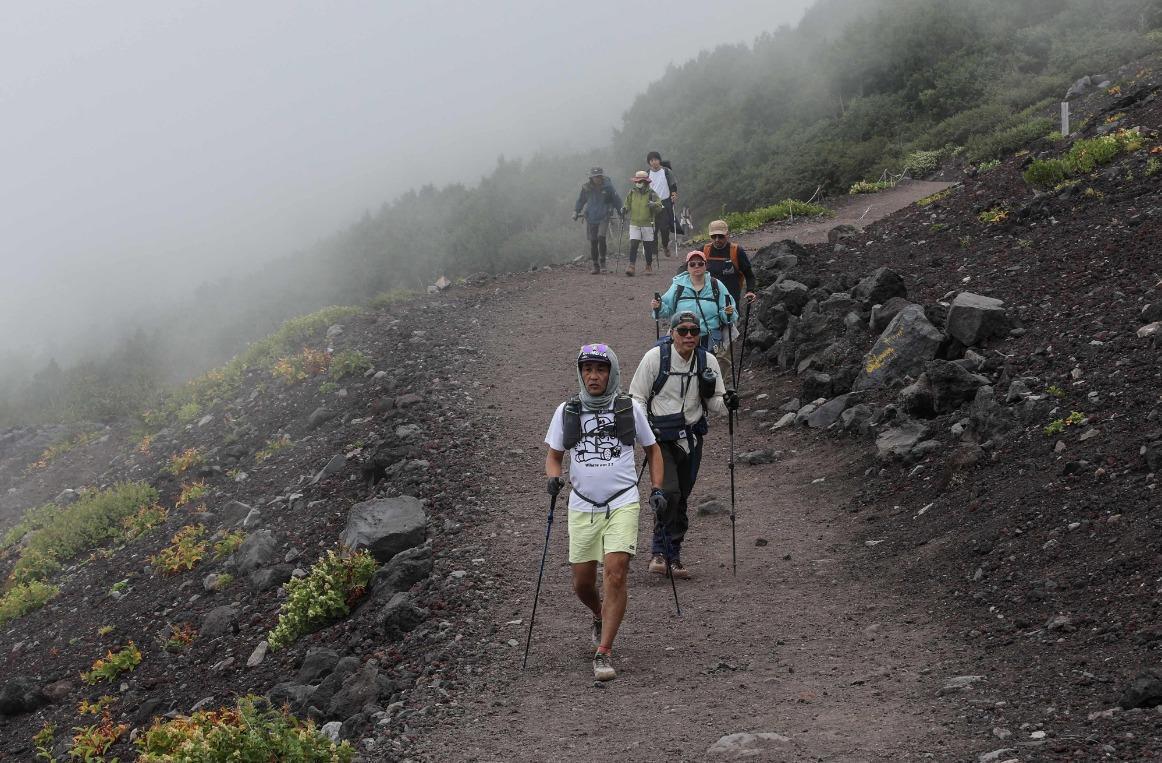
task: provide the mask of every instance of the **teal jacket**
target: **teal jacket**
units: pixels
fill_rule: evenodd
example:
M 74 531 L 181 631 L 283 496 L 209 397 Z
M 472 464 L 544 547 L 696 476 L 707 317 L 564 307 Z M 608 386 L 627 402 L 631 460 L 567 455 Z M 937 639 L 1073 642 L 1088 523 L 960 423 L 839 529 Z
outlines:
M 675 276 L 670 287 L 660 298 L 661 305 L 655 318 L 660 320 L 667 319 L 676 314 L 687 310 L 699 316 L 702 334 L 708 334 L 734 321 L 732 316 L 728 316 L 725 311 L 726 307 L 734 304 L 730 292 L 723 283 L 708 275 L 702 289 L 696 293 L 693 286 L 689 273 L 683 272 Z M 715 281 L 717 285 L 717 300 L 715 296 Z
M 643 191 L 634 186 L 628 191 L 625 197 L 625 205 L 624 209 L 629 216 L 630 224 L 639 227 L 653 227 L 655 213 L 663 208 L 662 202 L 656 194 L 646 184 Z

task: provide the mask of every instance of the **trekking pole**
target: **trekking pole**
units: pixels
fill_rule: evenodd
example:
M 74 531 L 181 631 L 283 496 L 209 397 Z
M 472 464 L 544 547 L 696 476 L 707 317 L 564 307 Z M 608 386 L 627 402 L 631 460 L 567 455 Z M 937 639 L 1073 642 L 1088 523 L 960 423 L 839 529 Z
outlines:
M 658 313 L 656 309 L 654 311 L 655 332 L 655 342 L 660 341 L 660 328 L 659 324 Z M 660 302 L 661 296 L 660 292 L 654 292 L 654 299 Z
M 528 631 L 522 664 L 522 670 L 526 669 L 535 616 L 548 549 L 551 530 L 558 494 L 552 494 L 547 520 L 546 535 L 534 598 L 533 608 Z
M 749 325 L 749 319 L 751 311 L 751 304 L 747 303 L 746 311 L 743 321 L 743 328 L 741 336 L 742 348 L 740 355 L 737 371 L 735 375 L 735 388 L 736 394 L 741 380 L 742 371 L 747 351 L 746 339 Z
M 676 582 L 672 573 L 671 562 L 673 554 L 671 540 L 668 530 L 660 517 L 655 514 L 655 520 L 661 527 L 666 549 L 665 564 L 666 562 L 666 573 L 671 581 L 677 616 L 681 616 L 681 611 L 676 586 Z
M 671 209 L 670 209 L 672 221 L 674 246 L 674 255 L 677 256 L 679 251 L 678 242 L 678 221 L 675 201 L 671 198 Z
M 734 431 L 734 410 L 729 410 L 728 415 L 729 445 L 729 467 L 731 498 L 731 508 L 730 513 L 732 544 L 732 574 L 737 575 L 736 534 L 735 526 L 736 510 L 735 481 L 735 454 Z

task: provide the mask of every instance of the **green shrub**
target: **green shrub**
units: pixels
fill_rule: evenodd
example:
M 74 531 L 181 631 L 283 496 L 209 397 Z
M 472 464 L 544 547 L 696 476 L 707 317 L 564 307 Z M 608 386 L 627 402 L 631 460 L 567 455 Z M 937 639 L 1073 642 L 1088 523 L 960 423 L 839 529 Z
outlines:
M 971 138 L 966 145 L 969 160 L 975 162 L 1004 157 L 1023 147 L 1032 141 L 1045 136 L 1054 128 L 1054 121 L 1047 118 L 1040 118 L 1017 124 L 985 135 L 978 135 Z
M 1145 170 L 1146 176 L 1153 176 L 1161 171 L 1162 171 L 1162 161 L 1157 157 L 1152 157 L 1148 159 Z
M 235 706 L 199 711 L 189 716 L 170 720 L 156 719 L 151 727 L 136 740 L 139 763 L 209 763 L 213 761 L 246 761 L 255 763 L 269 761 L 294 761 L 298 763 L 349 763 L 354 757 L 354 751 L 347 742 L 335 743 L 319 732 L 311 721 L 301 722 L 286 711 L 273 709 L 264 698 L 247 696 L 238 700 Z
M 59 588 L 36 580 L 15 585 L 0 597 L 0 625 L 24 615 L 41 607 L 59 594 Z
M 909 171 L 915 174 L 929 174 L 933 172 L 938 168 L 940 161 L 944 154 L 944 150 L 925 150 L 915 151 L 908 155 L 905 162 L 904 170 Z
M 361 352 L 354 350 L 343 350 L 333 354 L 330 363 L 329 374 L 331 379 L 337 381 L 349 376 L 363 373 L 372 367 L 371 361 Z
M 290 580 L 285 586 L 287 598 L 281 608 L 278 625 L 267 636 L 271 650 L 277 650 L 330 621 L 348 615 L 352 603 L 362 596 L 378 565 L 368 552 L 361 550 L 348 556 L 332 549 L 313 565 L 307 576 Z
M 978 173 L 985 173 L 999 166 L 1002 162 L 998 159 L 994 159 L 982 162 L 977 167 Z
M 126 647 L 115 653 L 111 650 L 107 651 L 106 656 L 95 661 L 89 671 L 81 674 L 82 680 L 86 683 L 92 685 L 105 680 L 112 680 L 122 673 L 130 671 L 137 667 L 142 661 L 142 653 L 131 640 Z
M 1054 188 L 1068 177 L 1068 170 L 1066 162 L 1060 159 L 1040 159 L 1032 162 L 1023 174 L 1025 182 L 1033 186 L 1041 188 Z
M 878 192 L 893 187 L 893 183 L 889 180 L 885 179 L 873 181 L 859 180 L 851 186 L 848 191 L 849 195 L 853 195 Z
M 17 524 L 4 533 L 0 540 L 0 549 L 7 549 L 17 544 L 29 533 L 39 529 L 51 521 L 58 512 L 62 511 L 62 507 L 51 502 L 28 510 Z
M 214 544 L 214 556 L 219 559 L 233 554 L 242 544 L 245 541 L 246 535 L 243 531 L 234 531 L 227 534 Z
M 76 502 L 53 513 L 41 527 L 32 533 L 13 568 L 11 580 L 41 579 L 51 573 L 50 568 L 56 567 L 110 540 L 123 537 L 123 520 L 154 504 L 158 498 L 158 492 L 147 484 L 140 482 L 124 482 L 102 491 L 86 492 Z
M 125 540 L 132 540 L 164 522 L 168 516 L 168 511 L 159 504 L 154 504 L 142 508 L 136 513 L 121 520 Z
M 741 233 L 757 229 L 771 222 L 784 220 L 793 216 L 800 217 L 807 217 L 833 214 L 830 210 L 820 205 L 788 199 L 777 204 L 752 210 L 748 212 L 734 212 L 726 214 L 723 218 L 728 225 L 732 233 Z M 706 241 L 707 234 L 700 234 L 693 241 Z
M 1110 163 L 1120 155 L 1137 151 L 1142 145 L 1143 139 L 1137 130 L 1128 130 L 1124 129 L 1105 135 L 1075 141 L 1066 154 L 1060 159 L 1035 160 L 1022 175 L 1025 181 L 1031 185 L 1041 188 L 1054 188 L 1071 176 L 1092 173 L 1096 168 Z

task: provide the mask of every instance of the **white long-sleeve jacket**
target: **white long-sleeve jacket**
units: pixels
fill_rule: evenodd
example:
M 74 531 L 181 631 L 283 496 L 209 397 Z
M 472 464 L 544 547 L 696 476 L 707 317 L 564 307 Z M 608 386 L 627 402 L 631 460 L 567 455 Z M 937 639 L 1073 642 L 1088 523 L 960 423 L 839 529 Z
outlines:
M 683 359 L 676 349 L 671 350 L 670 374 L 662 388 L 654 398 L 647 413 L 656 416 L 668 415 L 682 411 L 688 424 L 696 423 L 704 415 L 698 393 L 696 351 L 692 352 L 689 359 Z M 661 361 L 661 347 L 653 347 L 644 355 L 635 372 L 628 391 L 634 399 L 646 405 L 659 370 Z M 719 364 L 713 353 L 707 352 L 707 367 L 714 370 L 718 377 L 715 386 L 715 393 L 706 403 L 707 409 L 714 414 L 724 415 L 728 412 L 722 398 L 725 388 Z

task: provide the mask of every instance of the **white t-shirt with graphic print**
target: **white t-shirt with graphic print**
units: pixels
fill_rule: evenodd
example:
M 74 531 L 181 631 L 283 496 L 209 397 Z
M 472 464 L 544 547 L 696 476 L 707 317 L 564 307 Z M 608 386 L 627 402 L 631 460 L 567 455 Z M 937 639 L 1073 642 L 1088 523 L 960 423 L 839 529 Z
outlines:
M 625 489 L 635 487 L 638 477 L 636 471 L 633 446 L 623 445 L 614 433 L 614 415 L 611 411 L 596 413 L 582 411 L 580 418 L 582 438 L 566 455 L 570 483 L 573 488 L 568 505 L 571 510 L 586 512 L 605 512 L 607 508 L 587 501 L 581 494 L 600 503 L 624 490 L 622 494 L 609 503 L 609 511 L 639 502 L 638 489 Z M 633 401 L 636 442 L 645 447 L 656 443 L 641 402 Z M 544 442 L 553 450 L 564 451 L 563 411 L 565 402 L 555 410 Z M 591 432 L 607 427 L 610 431 L 595 437 L 584 437 L 585 432 Z

